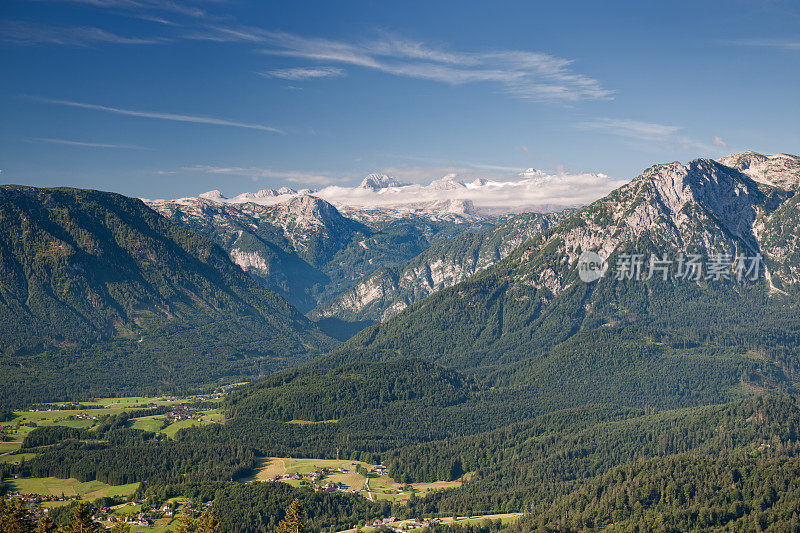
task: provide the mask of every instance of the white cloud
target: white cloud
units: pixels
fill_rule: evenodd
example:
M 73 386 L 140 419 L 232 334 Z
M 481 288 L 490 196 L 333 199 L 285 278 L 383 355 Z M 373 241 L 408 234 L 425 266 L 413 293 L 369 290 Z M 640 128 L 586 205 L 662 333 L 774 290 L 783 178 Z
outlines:
M 429 164 L 425 166 L 411 166 L 406 164 L 385 166 L 380 172 L 394 175 L 403 181 L 416 183 L 428 180 L 433 176 L 441 176 L 449 174 L 456 174 L 467 179 L 471 178 L 506 177 L 511 173 L 517 173 L 522 171 L 523 167 L 517 167 L 478 162 L 462 161 L 451 159 L 387 153 L 382 153 L 375 156 L 384 160 L 388 159 L 405 162 L 409 161 Z
M 384 169 L 402 182 L 421 180 L 423 175 L 427 176 L 428 185 L 417 183 L 398 187 L 376 190 L 330 184 L 348 179 L 297 171 L 277 171 L 259 168 L 234 167 L 194 166 L 180 170 L 216 174 L 229 174 L 263 178 L 282 179 L 286 182 L 325 186 L 312 193 L 341 208 L 367 209 L 384 208 L 405 210 L 423 208 L 432 204 L 443 205 L 442 209 L 446 209 L 449 201 L 471 201 L 478 210 L 487 213 L 507 213 L 555 210 L 566 207 L 584 205 L 604 196 L 628 181 L 614 178 L 598 173 L 560 173 L 550 174 L 530 169 L 514 176 L 474 181 L 458 174 L 456 167 Z M 233 202 L 250 201 L 266 204 L 274 204 L 288 200 L 285 196 L 228 200 Z M 432 175 L 446 177 L 430 182 Z M 468 173 L 475 175 L 472 168 Z
M 727 149 L 728 147 L 727 143 L 724 140 L 718 136 L 714 136 L 713 139 L 713 145 L 722 148 Z
M 324 186 L 349 180 L 349 178 L 335 177 L 321 173 L 317 173 L 300 171 L 283 171 L 257 167 L 226 167 L 203 165 L 195 165 L 197 166 L 182 167 L 181 171 L 200 172 L 211 174 L 223 174 L 243 176 L 251 178 L 254 182 L 259 179 L 280 179 L 290 183 L 314 186 Z
M 147 149 L 141 146 L 128 144 L 115 144 L 105 143 L 87 142 L 53 138 L 29 138 L 27 139 L 22 139 L 28 142 L 33 142 L 55 144 L 80 147 L 102 148 L 117 149 Z
M 584 122 L 580 126 L 587 129 L 601 130 L 610 133 L 621 136 L 634 138 L 657 139 L 664 139 L 674 134 L 681 129 L 680 127 L 623 119 L 599 118 L 591 121 Z
M 628 180 L 617 180 L 602 174 L 587 173 L 579 174 L 548 174 L 541 172 L 530 172 L 526 175 L 510 178 L 485 180 L 478 185 L 468 181 L 465 187 L 456 186 L 450 189 L 441 186 L 450 179 L 454 179 L 453 173 L 446 177 L 445 182 L 433 182 L 430 186 L 416 184 L 398 188 L 383 189 L 377 192 L 365 189 L 332 186 L 318 191 L 316 195 L 338 206 L 369 208 L 384 207 L 399 209 L 416 207 L 427 203 L 452 201 L 471 201 L 480 212 L 509 213 L 531 211 L 554 210 L 572 206 L 585 205 L 607 194 L 612 190 L 624 184 Z
M 52 44 L 66 46 L 88 46 L 100 43 L 105 43 L 126 45 L 159 44 L 167 41 L 167 39 L 158 37 L 131 37 L 121 36 L 96 27 L 55 27 L 43 26 L 17 21 L 2 21 L 0 25 L 0 40 L 20 45 Z
M 30 97 L 38 101 L 53 104 L 108 112 L 123 115 L 172 121 L 216 125 L 227 126 L 250 129 L 279 133 L 283 134 L 283 131 L 276 128 L 258 124 L 240 122 L 210 117 L 158 112 L 132 110 L 108 106 L 84 103 L 65 100 L 51 99 L 35 97 Z
M 214 25 L 199 26 L 193 22 L 165 37 L 124 37 L 96 27 L 51 28 L 11 22 L 0 28 L 0 38 L 20 44 L 51 44 L 85 46 L 96 43 L 137 44 L 154 44 L 184 39 L 246 43 L 262 46 L 261 53 L 373 69 L 391 75 L 425 80 L 452 85 L 483 83 L 497 85 L 504 92 L 514 97 L 528 100 L 570 102 L 582 100 L 611 100 L 613 92 L 602 87 L 597 79 L 572 71 L 573 60 L 558 57 L 545 53 L 515 50 L 493 50 L 473 52 L 456 52 L 387 34 L 369 41 L 353 42 L 301 36 L 287 32 L 269 31 L 258 28 Z M 148 14 L 148 10 L 170 11 L 208 20 L 207 14 L 201 9 L 174 2 L 151 0 L 59 0 L 98 7 L 121 9 L 135 16 L 173 27 L 170 21 Z M 270 70 L 265 75 L 292 80 L 339 76 L 344 71 L 336 66 L 310 67 Z
M 169 12 L 196 18 L 203 18 L 207 17 L 206 11 L 198 7 L 189 5 L 190 2 L 183 2 L 167 0 L 49 0 L 67 3 L 80 4 L 100 8 L 127 11 L 144 11 L 151 10 Z
M 498 83 L 506 93 L 522 99 L 550 101 L 572 101 L 590 99 L 611 99 L 612 92 L 603 88 L 597 80 L 569 70 L 573 61 L 542 53 L 512 50 L 477 52 L 452 52 L 417 42 L 386 35 L 376 40 L 357 43 L 301 36 L 285 32 L 268 31 L 257 28 L 216 26 L 186 37 L 221 42 L 244 42 L 269 46 L 261 50 L 265 54 L 344 64 L 371 69 L 398 76 L 422 79 L 453 85 L 473 83 Z
M 800 38 L 795 37 L 791 38 L 772 38 L 750 39 L 741 39 L 727 40 L 721 41 L 725 44 L 737 46 L 762 47 L 767 48 L 773 48 L 787 50 L 800 50 Z
M 317 67 L 315 68 L 292 68 L 271 70 L 260 74 L 261 76 L 288 80 L 304 80 L 324 78 L 343 76 L 344 70 L 334 67 Z
M 681 150 L 687 152 L 706 154 L 713 153 L 718 153 L 721 146 L 715 141 L 722 140 L 715 136 L 714 144 L 710 145 L 700 142 L 680 133 L 683 128 L 676 126 L 625 119 L 599 118 L 581 123 L 576 126 L 582 129 L 595 130 L 625 138 L 640 146 L 657 148 L 661 150 Z

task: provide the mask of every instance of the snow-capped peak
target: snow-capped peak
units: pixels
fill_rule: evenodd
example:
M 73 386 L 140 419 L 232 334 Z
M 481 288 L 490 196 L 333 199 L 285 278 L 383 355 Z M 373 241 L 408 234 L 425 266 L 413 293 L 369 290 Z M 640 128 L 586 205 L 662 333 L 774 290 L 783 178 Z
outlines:
M 440 179 L 432 181 L 427 187 L 427 189 L 438 191 L 448 191 L 453 190 L 464 189 L 467 187 L 461 182 L 456 180 L 457 174 L 449 174 Z
M 359 186 L 362 189 L 368 189 L 373 191 L 377 191 L 382 189 L 394 187 L 401 187 L 409 184 L 400 181 L 393 177 L 378 173 L 373 173 L 366 176 Z
M 205 199 L 213 201 L 223 201 L 227 199 L 222 194 L 220 190 L 212 190 L 200 194 L 199 197 Z

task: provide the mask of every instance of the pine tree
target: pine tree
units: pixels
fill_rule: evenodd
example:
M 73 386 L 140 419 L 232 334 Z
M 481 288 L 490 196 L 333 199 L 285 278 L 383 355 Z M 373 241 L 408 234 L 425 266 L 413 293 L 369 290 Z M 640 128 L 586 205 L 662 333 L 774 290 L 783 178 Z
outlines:
M 190 511 L 188 505 L 184 505 L 181 510 L 181 515 L 180 515 L 178 524 L 176 529 L 176 533 L 191 533 L 195 531 L 195 524 Z
M 277 533 L 303 533 L 304 529 L 303 516 L 304 510 L 299 499 L 295 499 L 289 507 L 283 520 L 278 524 Z
M 51 519 L 48 514 L 44 514 L 38 521 L 36 526 L 35 533 L 55 533 L 57 530 L 57 528 Z
M 219 522 L 215 511 L 212 507 L 208 507 L 203 512 L 199 520 L 199 523 L 196 529 L 197 533 L 217 533 L 219 530 Z
M 122 522 L 116 522 L 112 529 L 111 528 L 111 533 L 130 533 L 131 531 L 130 525 L 125 524 Z
M 0 531 L 11 533 L 31 533 L 34 526 L 27 509 L 20 499 L 16 498 L 13 500 L 0 499 Z
M 67 527 L 67 532 L 72 533 L 98 533 L 99 531 L 97 524 L 92 519 L 92 509 L 87 503 L 81 503 L 74 510 L 72 520 Z

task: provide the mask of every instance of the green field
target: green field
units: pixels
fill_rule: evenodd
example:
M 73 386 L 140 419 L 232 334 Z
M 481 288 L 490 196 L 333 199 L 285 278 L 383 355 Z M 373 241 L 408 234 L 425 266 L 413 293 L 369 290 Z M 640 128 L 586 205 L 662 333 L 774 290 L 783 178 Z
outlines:
M 177 402 L 179 398 L 163 397 L 156 398 L 138 397 L 121 397 L 119 398 L 108 398 L 96 399 L 90 402 L 81 402 L 85 405 L 97 406 L 103 408 L 114 407 L 129 408 L 127 409 L 135 408 L 150 404 L 165 405 Z
M 46 478 L 21 478 L 7 481 L 10 490 L 25 493 L 60 496 L 62 494 L 68 497 L 79 496 L 83 499 L 88 500 L 108 496 L 123 496 L 133 494 L 138 487 L 139 483 L 115 486 L 110 485 L 97 481 L 81 482 L 74 478 L 61 479 L 50 477 Z
M 135 515 L 142 511 L 142 504 L 137 504 L 127 503 L 118 506 L 114 509 L 113 513 L 119 515 Z
M 162 433 L 168 436 L 169 438 L 174 439 L 175 435 L 180 429 L 197 426 L 203 425 L 211 423 L 195 419 L 186 419 L 171 424 L 164 429 L 160 431 Z
M 20 453 L 16 454 L 8 454 L 0 455 L 0 463 L 17 463 L 24 459 L 27 461 L 34 457 L 37 454 L 31 453 Z
M 205 412 L 203 416 L 203 420 L 209 422 L 222 423 L 225 421 L 225 417 L 221 409 L 210 410 Z
M 162 416 L 155 416 L 151 417 L 146 417 L 134 419 L 132 426 L 133 429 L 137 429 L 150 432 L 157 432 L 161 430 L 164 424 L 164 420 Z
M 366 478 L 355 471 L 356 465 L 360 465 L 370 471 L 375 465 L 358 461 L 318 459 L 269 457 L 262 459 L 250 481 L 260 481 L 271 480 L 277 475 L 282 475 L 288 473 L 308 473 L 324 468 L 344 468 L 348 472 L 328 474 L 323 481 L 328 482 L 342 483 L 348 491 L 360 491 L 365 486 Z M 404 485 L 396 482 L 385 474 L 381 476 L 369 476 L 369 483 L 370 493 L 373 499 L 382 499 L 402 501 L 407 500 L 413 492 L 420 497 L 431 491 L 460 486 L 460 481 L 449 482 L 445 481 L 439 481 L 432 483 L 419 483 L 409 485 L 410 490 L 404 490 Z M 284 481 L 294 486 L 301 485 L 299 480 L 289 480 Z M 368 493 L 364 490 L 363 495 L 368 498 Z
M 0 442 L 0 454 L 4 454 L 13 452 L 18 450 L 21 446 L 21 442 L 17 441 L 16 442 L 12 441 L 13 442 Z
M 196 400 L 196 397 L 160 397 L 156 398 L 134 397 L 104 398 L 82 403 L 89 408 L 78 409 L 43 411 L 25 411 L 15 412 L 15 417 L 11 420 L 0 424 L 8 430 L 13 442 L 0 442 L 0 461 L 6 462 L 10 459 L 2 459 L 6 453 L 13 452 L 20 448 L 22 440 L 36 427 L 54 425 L 90 429 L 97 424 L 97 419 L 105 415 L 115 415 L 149 406 L 178 405 Z M 182 420 L 162 429 L 163 415 L 147 416 L 135 419 L 130 427 L 153 432 L 161 432 L 172 438 L 181 428 L 210 423 L 222 423 L 226 419 L 220 409 L 216 408 L 201 412 L 202 420 Z
M 96 423 L 93 417 L 97 417 L 125 412 L 126 408 L 98 408 L 96 409 L 37 411 L 27 411 L 15 412 L 15 417 L 11 420 L 0 424 L 9 430 L 12 438 L 16 441 L 22 441 L 27 434 L 38 426 L 51 426 L 55 425 L 79 428 L 92 428 Z

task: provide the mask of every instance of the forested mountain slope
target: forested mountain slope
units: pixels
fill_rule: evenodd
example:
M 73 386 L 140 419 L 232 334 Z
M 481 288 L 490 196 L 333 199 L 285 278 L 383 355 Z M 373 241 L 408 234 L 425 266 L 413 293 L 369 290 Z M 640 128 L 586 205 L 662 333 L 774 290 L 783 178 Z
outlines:
M 225 375 L 255 374 L 281 368 L 335 344 L 281 297 L 257 284 L 228 258 L 227 254 L 210 240 L 175 225 L 137 200 L 110 193 L 76 189 L 3 186 L 0 190 L 0 341 L 2 352 L 3 399 L 46 396 L 63 397 L 80 390 L 82 394 L 97 389 L 117 392 L 137 386 L 164 388 L 212 382 Z
M 752 397 L 720 406 L 708 406 L 655 413 L 616 412 L 590 408 L 558 412 L 488 433 L 403 448 L 383 458 L 394 476 L 409 481 L 439 478 L 457 460 L 464 471 L 473 472 L 470 482 L 459 489 L 435 493 L 412 504 L 412 513 L 459 511 L 472 515 L 492 511 L 526 510 L 530 513 L 518 529 L 559 531 L 602 530 L 612 524 L 628 531 L 643 523 L 645 531 L 662 522 L 667 531 L 686 531 L 739 523 L 742 530 L 752 530 L 744 524 L 790 522 L 800 497 L 797 485 L 800 413 L 796 396 Z

